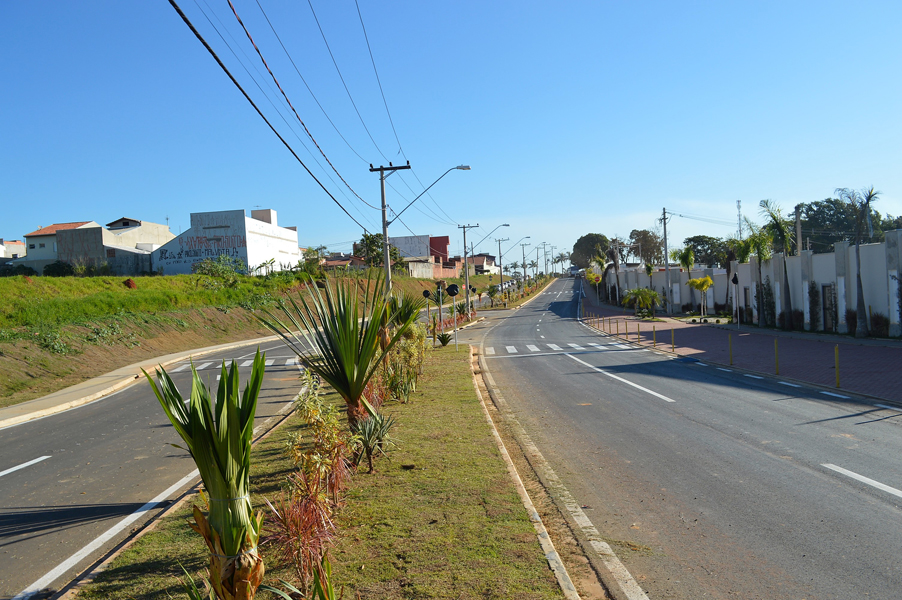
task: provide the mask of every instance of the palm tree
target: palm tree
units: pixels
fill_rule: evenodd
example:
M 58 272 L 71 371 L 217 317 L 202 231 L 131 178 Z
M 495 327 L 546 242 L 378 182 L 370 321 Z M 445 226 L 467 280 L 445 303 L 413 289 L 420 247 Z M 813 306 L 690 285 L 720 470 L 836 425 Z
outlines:
M 319 376 L 336 390 L 346 404 L 349 426 L 354 432 L 359 421 L 375 411 L 363 395 L 367 385 L 380 366 L 380 362 L 407 330 L 413 320 L 399 323 L 396 314 L 390 311 L 384 295 L 381 277 L 377 277 L 374 285 L 368 278 L 363 290 L 362 307 L 358 305 L 358 284 L 340 280 L 335 285 L 327 278 L 325 282 L 325 294 L 317 287 L 307 288 L 306 298 L 300 295 L 300 306 L 291 296 L 279 306 L 291 327 L 267 309 L 262 309 L 263 316 L 256 317 L 263 325 L 281 337 L 283 341 L 301 360 L 306 368 Z M 397 324 L 385 347 L 381 345 L 381 331 L 385 322 Z M 307 350 L 299 334 L 307 343 Z
M 613 299 L 616 303 L 620 295 L 619 268 L 619 263 L 620 259 L 619 254 L 616 247 L 612 245 L 607 252 L 607 256 L 610 260 L 612 266 L 615 272 L 616 287 L 616 291 L 618 298 Z
M 730 290 L 732 287 L 731 283 L 732 261 L 735 261 L 740 264 L 747 262 L 748 258 L 751 253 L 751 248 L 747 240 L 731 237 L 726 240 L 727 252 L 726 260 L 727 270 L 727 279 L 728 283 L 725 304 L 729 303 Z M 734 303 L 738 303 L 738 299 L 734 299 Z
M 656 291 L 645 288 L 635 288 L 625 292 L 622 303 L 627 306 L 631 301 L 635 302 L 636 316 L 638 316 L 639 310 L 643 308 L 654 312 L 654 308 L 660 301 L 660 296 Z
M 868 188 L 864 188 L 859 192 L 846 188 L 838 188 L 834 192 L 854 210 L 856 218 L 856 238 L 855 238 L 857 277 L 856 285 L 857 293 L 856 311 L 857 315 L 855 338 L 868 337 L 868 330 L 866 306 L 864 298 L 861 270 L 860 245 L 864 225 L 870 218 L 870 204 L 876 201 L 881 193 L 872 186 Z
M 758 326 L 763 328 L 764 324 L 763 295 L 762 266 L 763 262 L 771 258 L 771 238 L 768 231 L 752 222 L 746 216 L 745 224 L 749 231 L 749 235 L 746 239 L 751 254 L 756 256 L 758 279 L 756 287 L 756 300 L 758 315 Z
M 494 307 L 494 301 L 498 294 L 498 289 L 496 285 L 490 284 L 486 290 L 486 294 L 487 294 L 489 298 L 491 303 L 491 307 Z
M 710 276 L 705 275 L 705 276 L 699 278 L 691 279 L 686 283 L 691 289 L 699 291 L 703 299 L 701 303 L 701 315 L 705 316 L 707 311 L 706 302 L 708 289 L 713 285 L 713 281 Z
M 533 278 L 535 279 L 537 278 L 537 274 L 538 262 L 535 260 L 531 260 L 528 265 L 528 267 L 533 269 L 534 273 Z
M 690 281 L 692 280 L 691 271 L 691 267 L 694 265 L 695 259 L 693 250 L 689 245 L 681 249 L 675 249 L 671 251 L 670 258 L 686 269 Z M 692 291 L 694 289 L 690 284 L 690 303 L 694 306 L 695 303 Z
M 773 243 L 782 242 L 783 278 L 784 293 L 781 299 L 781 309 L 784 315 L 784 330 L 793 330 L 791 295 L 788 274 L 787 258 L 791 251 L 790 243 L 793 236 L 791 225 L 783 218 L 781 209 L 772 200 L 761 200 L 759 204 L 761 216 L 769 220 L 768 224 L 774 235 Z

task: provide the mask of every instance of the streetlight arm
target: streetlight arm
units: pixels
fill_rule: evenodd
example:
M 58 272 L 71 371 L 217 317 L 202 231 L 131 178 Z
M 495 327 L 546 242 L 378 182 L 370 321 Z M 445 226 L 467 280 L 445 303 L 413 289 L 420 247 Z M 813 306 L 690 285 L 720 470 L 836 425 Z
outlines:
M 503 226 L 509 226 L 509 224 L 502 224 L 496 227 L 477 243 L 472 247 L 477 247 L 490 236 L 499 228 Z
M 452 170 L 467 170 L 471 169 L 467 166 L 462 165 L 460 166 L 452 167 L 445 172 L 421 193 L 417 196 L 401 211 L 395 215 L 394 219 L 387 221 L 387 224 L 390 225 L 396 220 L 414 203 L 432 187 L 446 175 Z

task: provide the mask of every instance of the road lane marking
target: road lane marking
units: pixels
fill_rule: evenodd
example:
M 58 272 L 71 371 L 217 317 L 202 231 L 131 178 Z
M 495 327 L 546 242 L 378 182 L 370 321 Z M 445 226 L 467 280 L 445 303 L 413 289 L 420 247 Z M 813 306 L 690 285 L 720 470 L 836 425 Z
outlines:
M 252 360 L 246 360 L 240 364 L 240 367 L 247 367 L 252 365 L 254 361 Z
M 726 372 L 732 372 L 732 370 L 730 369 L 718 367 L 717 370 L 723 371 Z
M 608 372 L 598 367 L 596 367 L 566 352 L 565 355 L 582 364 L 600 373 L 652 395 L 670 403 L 674 403 L 676 401 L 661 394 Z
M 778 381 L 777 383 L 782 385 L 791 387 L 796 388 L 800 388 L 801 386 L 797 384 L 792 383 L 783 381 Z
M 576 344 L 572 343 L 568 343 L 568 347 L 569 346 L 572 348 L 579 350 L 584 350 L 584 348 Z
M 543 335 L 541 336 L 540 337 L 540 338 L 545 339 L 545 336 Z
M 190 363 L 186 363 L 170 371 L 170 373 L 174 373 L 182 371 L 189 368 L 190 367 Z
M 759 380 L 763 379 L 763 377 L 755 375 L 749 374 L 744 374 L 745 377 L 747 377 L 755 379 L 759 379 Z
M 825 391 L 821 391 L 820 393 L 826 395 L 842 399 L 850 399 L 850 397 L 830 392 Z
M 527 348 L 532 352 L 539 352 L 540 350 L 537 346 L 533 345 L 527 345 Z
M 486 347 L 485 350 L 485 354 L 488 355 L 493 355 L 495 354 L 495 350 L 494 347 Z
M 505 347 L 508 353 L 513 354 L 518 353 L 516 347 L 512 346 L 507 346 Z
M 186 485 L 200 474 L 196 469 L 134 512 L 120 521 L 104 533 L 85 546 L 35 582 L 14 596 L 12 600 L 24 600 L 37 594 L 46 588 L 69 570 L 74 567 L 89 555 L 141 517 L 144 513 L 157 507 L 161 502 Z
M 561 351 L 562 349 L 561 347 L 555 344 L 547 343 L 546 345 L 550 347 L 553 350 L 557 351 Z
M 890 406 L 882 404 L 874 404 L 874 406 L 898 412 L 902 412 L 902 408 Z
M 704 363 L 699 362 L 695 362 L 697 363 L 693 363 L 697 366 L 707 367 L 708 365 Z
M 902 490 L 891 487 L 872 479 L 832 464 L 822 464 L 822 466 L 847 476 L 858 481 L 866 484 L 898 497 L 902 498 Z
M 0 472 L 0 477 L 11 473 L 27 467 L 40 462 L 47 459 L 52 458 L 48 454 L 47 456 L 43 456 L 21 464 L 17 466 L 10 468 Z
M 202 363 L 202 364 L 195 367 L 195 370 L 199 371 L 204 369 L 213 364 L 215 364 L 212 362 L 205 362 L 207 363 Z
M 275 360 L 273 359 L 267 359 L 265 362 L 265 366 L 271 366 L 274 364 Z

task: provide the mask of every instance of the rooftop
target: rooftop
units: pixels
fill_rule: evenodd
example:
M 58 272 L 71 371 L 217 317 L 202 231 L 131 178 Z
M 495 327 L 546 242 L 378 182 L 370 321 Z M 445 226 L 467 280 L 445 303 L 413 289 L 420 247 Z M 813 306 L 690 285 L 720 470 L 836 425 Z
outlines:
M 61 230 L 65 230 L 76 229 L 92 222 L 90 221 L 86 221 L 84 222 L 76 222 L 55 224 L 45 227 L 40 227 L 35 231 L 25 235 L 25 238 L 35 236 L 52 235 Z

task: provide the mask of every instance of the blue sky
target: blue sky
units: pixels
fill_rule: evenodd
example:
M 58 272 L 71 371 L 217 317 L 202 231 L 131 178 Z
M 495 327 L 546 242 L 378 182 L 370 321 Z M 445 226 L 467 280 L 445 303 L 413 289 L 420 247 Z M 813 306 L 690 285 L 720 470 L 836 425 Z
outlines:
M 335 126 L 327 120 L 265 22 L 256 0 L 232 1 L 308 129 L 348 185 L 370 204 L 379 204 L 379 182 L 368 166 L 410 160 L 414 171 L 389 178 L 388 203 L 398 210 L 451 166 L 469 164 L 472 171 L 452 171 L 400 218 L 389 235 L 452 235 L 452 251 L 461 251 L 459 224 L 481 224 L 467 239 L 477 241 L 502 222 L 506 248 L 524 236 L 568 251 L 584 232 L 627 236 L 632 229 L 652 228 L 662 209 L 736 223 L 736 199 L 743 200 L 743 213 L 756 219 L 758 200 L 769 197 L 785 208 L 830 196 L 835 188 L 875 186 L 884 193 L 875 207 L 883 213 L 902 214 L 900 76 L 902 4 L 895 2 L 381 2 L 358 0 L 402 153 L 388 120 L 353 0 L 311 1 L 368 134 L 342 85 L 307 2 L 259 0 L 298 68 Z M 49 223 L 88 220 L 106 223 L 123 216 L 170 224 L 174 233 L 187 228 L 191 211 L 274 208 L 282 225 L 297 225 L 300 243 L 347 251 L 363 230 L 340 211 L 273 135 L 166 1 L 0 2 L 0 115 L 0 237 L 16 239 Z M 310 169 L 366 229 L 380 231 L 379 213 L 360 202 L 327 165 L 282 101 L 225 0 L 180 0 L 183 10 Z M 676 217 L 667 226 L 671 244 L 695 233 L 728 237 L 736 227 Z M 236 58 L 206 19 L 207 14 L 241 59 Z M 490 237 L 478 250 L 498 252 Z

